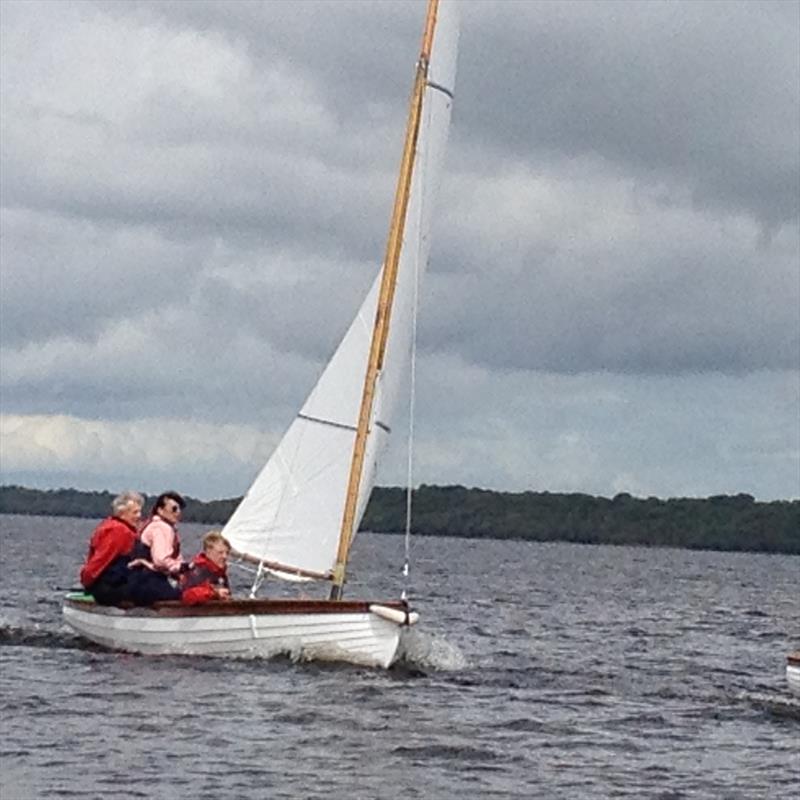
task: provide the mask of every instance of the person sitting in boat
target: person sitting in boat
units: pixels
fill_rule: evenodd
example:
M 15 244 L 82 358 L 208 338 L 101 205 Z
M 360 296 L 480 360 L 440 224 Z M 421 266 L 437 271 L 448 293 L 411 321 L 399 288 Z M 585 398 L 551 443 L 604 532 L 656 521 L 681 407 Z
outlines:
M 138 605 L 150 605 L 157 601 L 181 599 L 181 592 L 178 583 L 180 577 L 190 566 L 181 557 L 177 524 L 185 504 L 183 497 L 173 490 L 159 495 L 154 504 L 150 515 L 142 530 L 133 552 L 134 557 L 129 564 L 131 571 L 129 586 L 130 599 Z
M 212 530 L 205 534 L 202 541 L 203 550 L 193 560 L 189 571 L 183 576 L 181 584 L 182 592 L 181 600 L 184 604 L 193 605 L 215 600 L 231 600 L 230 587 L 227 572 L 227 564 L 231 546 L 219 530 Z
M 92 594 L 97 604 L 112 605 L 128 600 L 128 582 L 129 574 L 128 563 L 137 540 L 137 529 L 144 501 L 142 495 L 134 491 L 124 491 L 113 499 L 111 506 L 111 515 L 102 521 L 92 534 L 86 560 L 80 572 L 80 581 L 85 590 Z

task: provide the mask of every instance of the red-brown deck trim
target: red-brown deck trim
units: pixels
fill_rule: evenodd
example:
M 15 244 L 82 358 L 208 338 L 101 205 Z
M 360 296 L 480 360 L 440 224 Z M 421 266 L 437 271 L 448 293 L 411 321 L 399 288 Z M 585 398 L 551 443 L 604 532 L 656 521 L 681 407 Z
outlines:
M 787 662 L 791 665 L 800 667 L 800 651 L 796 651 L 791 653 L 787 656 Z
M 276 600 L 262 599 L 209 602 L 201 605 L 189 606 L 183 605 L 176 601 L 166 601 L 157 603 L 151 608 L 130 606 L 126 607 L 115 607 L 101 606 L 89 601 L 73 600 L 67 597 L 63 603 L 73 609 L 99 615 L 111 615 L 123 609 L 128 617 L 192 617 L 260 615 L 368 613 L 370 605 L 376 604 L 402 611 L 407 610 L 407 604 L 398 600 L 385 601 L 349 600 L 336 601 L 322 600 Z

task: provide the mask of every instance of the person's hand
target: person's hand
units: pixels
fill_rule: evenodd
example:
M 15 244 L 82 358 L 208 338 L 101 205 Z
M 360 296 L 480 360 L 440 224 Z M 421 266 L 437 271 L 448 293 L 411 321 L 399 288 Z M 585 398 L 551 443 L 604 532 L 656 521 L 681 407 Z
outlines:
M 144 567 L 152 571 L 156 571 L 150 562 L 143 558 L 138 558 L 131 561 L 127 564 L 128 568 L 131 569 L 138 567 Z
M 226 601 L 231 599 L 231 594 L 229 589 L 225 587 L 215 587 L 215 592 L 217 599 Z

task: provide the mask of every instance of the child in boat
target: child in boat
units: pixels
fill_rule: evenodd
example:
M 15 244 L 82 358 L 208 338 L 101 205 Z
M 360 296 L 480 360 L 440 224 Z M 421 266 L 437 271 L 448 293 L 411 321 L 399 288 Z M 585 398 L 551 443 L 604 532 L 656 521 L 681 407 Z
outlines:
M 231 600 L 230 589 L 227 573 L 227 564 L 231 546 L 218 530 L 211 530 L 202 539 L 203 551 L 194 558 L 189 570 L 184 576 L 181 583 L 181 600 L 183 604 L 192 605 L 215 600 Z

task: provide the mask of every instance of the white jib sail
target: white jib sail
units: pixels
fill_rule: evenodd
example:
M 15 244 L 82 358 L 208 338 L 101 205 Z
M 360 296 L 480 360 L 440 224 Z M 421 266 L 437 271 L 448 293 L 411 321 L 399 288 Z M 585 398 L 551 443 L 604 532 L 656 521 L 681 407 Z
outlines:
M 223 530 L 235 549 L 252 557 L 312 572 L 327 573 L 335 563 L 356 429 L 381 277 L 379 273 L 351 326 L 292 424 Z M 356 530 L 362 517 L 374 483 L 378 460 L 388 441 L 393 408 L 407 370 L 410 347 L 415 283 L 428 261 L 431 214 L 438 188 L 448 131 L 454 86 L 458 32 L 456 0 L 440 0 L 425 93 L 384 367 L 378 381 L 355 520 Z

